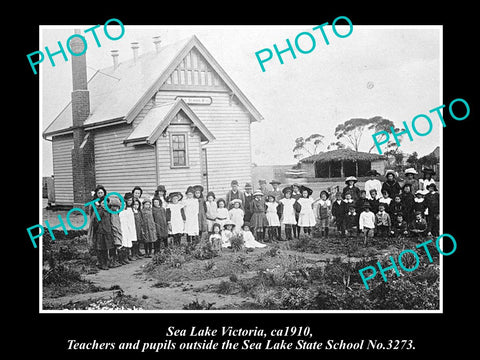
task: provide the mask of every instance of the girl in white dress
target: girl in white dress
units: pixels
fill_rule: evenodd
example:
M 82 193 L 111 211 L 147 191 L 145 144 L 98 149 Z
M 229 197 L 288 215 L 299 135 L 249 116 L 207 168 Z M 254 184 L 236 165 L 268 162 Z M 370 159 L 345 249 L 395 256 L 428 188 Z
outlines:
M 229 220 L 229 215 L 225 200 L 223 199 L 218 199 L 217 201 L 216 222 L 220 224 L 222 228 L 226 221 Z
M 194 198 L 194 191 L 193 187 L 189 187 L 186 192 L 186 199 L 184 200 L 185 222 L 185 227 L 184 231 L 187 236 L 187 243 L 191 243 L 194 238 L 198 237 L 199 233 L 199 203 L 198 199 Z
M 291 197 L 293 191 L 291 187 L 287 187 L 282 190 L 284 197 L 280 201 L 282 208 L 281 224 L 285 225 L 285 232 L 287 240 L 292 240 L 292 232 L 293 226 L 297 225 L 296 216 L 296 211 L 295 209 L 296 199 Z
M 301 205 L 301 209 L 299 215 L 298 226 L 303 228 L 305 234 L 311 234 L 311 228 L 316 225 L 316 221 L 315 214 L 313 208 L 313 204 L 314 200 L 310 197 L 313 192 L 312 189 L 302 185 L 300 189 L 302 195 L 303 196 L 296 201 Z
M 184 204 L 179 201 L 184 197 L 180 192 L 173 192 L 169 194 L 167 199 L 169 202 L 167 206 L 167 221 L 169 229 L 170 234 L 173 235 L 173 241 L 174 245 L 180 245 L 181 241 L 181 237 L 184 232 L 185 221 L 186 219 L 184 209 Z
M 212 192 L 208 192 L 206 198 L 207 199 L 206 204 L 207 212 L 206 210 L 207 225 L 207 229 L 210 234 L 213 230 L 213 226 L 216 222 L 217 214 L 217 203 L 215 200 L 215 194 Z
M 244 212 L 242 208 L 241 209 L 242 203 L 243 202 L 239 199 L 235 199 L 231 201 L 232 206 L 234 207 L 229 210 L 229 217 L 231 221 L 235 224 L 234 232 L 239 233 L 244 222 Z
M 132 247 L 132 241 L 137 241 L 136 229 L 135 222 L 134 214 L 132 209 L 133 201 L 133 193 L 127 193 L 124 195 L 125 205 L 124 210 L 119 213 L 120 222 L 122 234 L 122 246 L 125 252 L 125 257 L 130 261 L 134 260 L 129 253 Z
M 227 219 L 224 223 L 223 227 L 224 227 L 221 234 L 222 240 L 222 247 L 225 248 L 231 247 L 230 238 L 234 235 L 233 232 L 235 225 L 231 220 Z
M 256 241 L 251 231 L 250 232 L 250 227 L 248 222 L 245 222 L 240 233 L 242 235 L 244 242 L 244 246 L 247 248 L 263 248 L 267 246 L 268 245 Z
M 266 207 L 266 215 L 268 223 L 268 237 L 271 242 L 274 236 L 279 240 L 281 240 L 278 229 L 280 228 L 280 222 L 277 210 L 279 204 L 275 200 L 275 195 L 270 192 L 267 196 L 267 202 L 265 203 Z

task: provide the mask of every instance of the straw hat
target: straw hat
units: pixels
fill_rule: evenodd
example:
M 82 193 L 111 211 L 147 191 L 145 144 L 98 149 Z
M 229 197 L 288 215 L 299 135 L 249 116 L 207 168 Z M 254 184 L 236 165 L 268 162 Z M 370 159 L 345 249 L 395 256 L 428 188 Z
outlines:
M 182 200 L 183 199 L 183 195 L 180 192 L 176 191 L 174 192 L 172 192 L 168 195 L 167 200 L 167 201 L 171 202 L 173 198 L 174 197 L 178 197 L 178 201 Z
M 357 178 L 353 176 L 350 176 L 345 179 L 345 184 L 348 184 L 349 181 L 354 181 L 354 183 L 358 182 L 358 179 Z
M 419 173 L 413 168 L 407 168 L 404 172 L 405 175 L 409 174 L 413 174 L 415 175 Z
M 254 197 L 259 196 L 263 197 L 264 196 L 263 192 L 259 191 L 261 190 L 256 190 L 253 194 Z
M 234 199 L 230 201 L 230 204 L 234 205 L 236 203 L 240 203 L 238 204 L 242 205 L 242 200 L 238 199 Z
M 303 193 L 303 191 L 307 191 L 309 196 L 312 195 L 313 191 L 312 189 L 306 186 L 302 185 L 300 188 L 300 192 Z
M 227 219 L 223 225 L 224 228 L 229 225 L 233 225 L 231 226 L 235 227 L 235 224 L 232 220 L 228 219 Z
M 288 187 L 283 188 L 282 191 L 282 192 L 284 195 L 288 192 L 292 193 L 293 191 L 292 187 L 286 186 Z

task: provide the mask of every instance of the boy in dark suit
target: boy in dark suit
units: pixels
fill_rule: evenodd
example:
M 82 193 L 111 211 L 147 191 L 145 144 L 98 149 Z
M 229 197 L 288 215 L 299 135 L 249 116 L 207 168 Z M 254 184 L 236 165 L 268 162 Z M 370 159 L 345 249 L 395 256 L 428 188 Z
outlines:
M 331 212 L 332 212 L 333 221 L 335 221 L 337 229 L 337 233 L 341 236 L 345 236 L 345 219 L 347 212 L 347 208 L 346 204 L 343 200 L 342 198 L 342 194 L 338 191 L 336 194 L 336 199 L 333 203 Z

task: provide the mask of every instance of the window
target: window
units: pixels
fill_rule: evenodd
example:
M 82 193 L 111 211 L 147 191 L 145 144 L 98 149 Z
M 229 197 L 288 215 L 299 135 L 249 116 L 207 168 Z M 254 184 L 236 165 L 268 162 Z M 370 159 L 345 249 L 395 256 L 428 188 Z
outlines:
M 186 134 L 171 134 L 171 161 L 172 167 L 183 167 L 188 166 L 187 161 L 187 149 L 186 138 L 187 140 Z

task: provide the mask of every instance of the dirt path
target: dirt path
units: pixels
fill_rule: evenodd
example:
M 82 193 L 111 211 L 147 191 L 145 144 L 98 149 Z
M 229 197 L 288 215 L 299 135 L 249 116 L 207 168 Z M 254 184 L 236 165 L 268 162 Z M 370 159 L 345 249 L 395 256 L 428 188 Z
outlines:
M 157 282 L 143 273 L 142 268 L 150 259 L 142 258 L 120 267 L 107 270 L 101 270 L 94 274 L 85 274 L 84 279 L 90 281 L 95 285 L 103 288 L 120 287 L 125 294 L 141 299 L 142 308 L 150 310 L 182 310 L 183 306 L 196 300 L 199 302 L 214 303 L 215 308 L 233 307 L 252 300 L 247 297 L 242 297 L 234 295 L 224 295 L 212 291 L 220 282 L 228 279 L 228 277 L 220 277 L 196 281 L 173 282 L 164 287 L 155 286 Z M 46 300 L 45 304 L 57 306 L 71 302 L 90 300 L 110 299 L 116 290 L 109 290 L 92 293 L 70 295 L 53 299 Z M 239 277 L 243 278 L 256 275 L 252 272 L 243 274 Z

